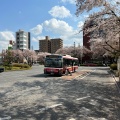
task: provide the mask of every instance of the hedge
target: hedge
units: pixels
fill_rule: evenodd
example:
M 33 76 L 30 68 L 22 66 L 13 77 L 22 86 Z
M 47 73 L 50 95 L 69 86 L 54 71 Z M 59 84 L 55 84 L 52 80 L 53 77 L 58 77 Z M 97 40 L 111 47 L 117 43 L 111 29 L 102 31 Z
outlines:
M 118 64 L 114 63 L 110 65 L 110 68 L 113 70 L 117 70 L 117 65 Z

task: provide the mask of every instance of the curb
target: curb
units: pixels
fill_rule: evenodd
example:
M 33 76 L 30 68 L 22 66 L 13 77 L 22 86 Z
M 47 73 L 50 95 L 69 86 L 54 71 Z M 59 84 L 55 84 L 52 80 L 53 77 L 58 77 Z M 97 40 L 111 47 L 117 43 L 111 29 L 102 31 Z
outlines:
M 120 88 L 118 84 L 118 82 L 119 82 L 115 76 L 115 75 L 112 74 L 113 77 L 115 81 L 115 84 L 118 90 L 118 91 L 120 95 Z

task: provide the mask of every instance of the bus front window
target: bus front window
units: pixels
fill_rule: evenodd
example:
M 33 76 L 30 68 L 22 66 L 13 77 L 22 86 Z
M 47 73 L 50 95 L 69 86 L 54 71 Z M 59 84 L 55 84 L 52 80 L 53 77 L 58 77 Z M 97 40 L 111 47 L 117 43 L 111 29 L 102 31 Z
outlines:
M 62 66 L 62 60 L 60 59 L 54 58 L 52 59 L 46 59 L 45 62 L 45 67 L 50 67 L 61 68 Z

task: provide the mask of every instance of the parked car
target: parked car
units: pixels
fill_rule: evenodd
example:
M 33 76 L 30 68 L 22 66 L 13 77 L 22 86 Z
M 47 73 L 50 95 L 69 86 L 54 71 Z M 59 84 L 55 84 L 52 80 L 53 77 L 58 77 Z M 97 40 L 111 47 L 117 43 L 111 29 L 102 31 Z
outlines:
M 4 68 L 0 67 L 0 72 L 4 72 Z

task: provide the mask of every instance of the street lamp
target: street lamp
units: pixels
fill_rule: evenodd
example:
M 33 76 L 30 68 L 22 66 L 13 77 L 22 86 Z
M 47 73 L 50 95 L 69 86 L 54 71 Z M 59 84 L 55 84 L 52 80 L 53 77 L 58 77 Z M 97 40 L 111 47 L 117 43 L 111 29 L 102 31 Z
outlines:
M 83 49 L 81 47 L 81 55 L 80 53 L 81 57 L 81 63 L 82 65 L 82 61 L 83 53 Z

